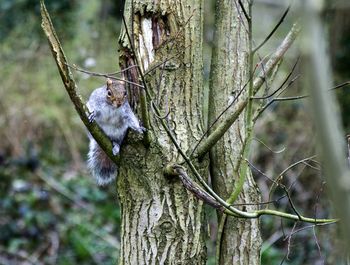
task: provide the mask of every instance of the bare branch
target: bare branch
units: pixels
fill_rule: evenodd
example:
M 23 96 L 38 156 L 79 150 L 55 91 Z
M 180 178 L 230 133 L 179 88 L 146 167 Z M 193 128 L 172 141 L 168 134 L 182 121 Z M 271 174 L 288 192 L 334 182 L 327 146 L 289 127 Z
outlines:
M 272 148 L 271 148 L 265 143 L 261 140 L 257 138 L 253 137 L 255 138 L 252 139 L 260 143 L 261 144 L 267 149 L 271 152 L 275 154 L 279 154 L 285 151 L 287 149 L 284 147 L 280 150 L 272 150 Z
M 264 40 L 263 42 L 254 49 L 253 50 L 252 52 L 253 54 L 257 52 L 272 36 L 277 30 L 284 20 L 290 9 L 290 4 L 285 11 L 282 16 L 273 29 L 270 33 Z
M 284 97 L 278 98 L 274 98 L 274 101 L 282 101 L 297 100 L 307 98 L 311 96 L 309 95 L 302 95 L 298 96 Z M 344 87 L 348 85 L 350 85 L 350 81 L 347 81 L 343 83 L 338 85 L 331 88 L 330 90 L 334 90 Z
M 247 20 L 248 21 L 252 20 L 251 19 L 251 17 L 250 17 L 245 9 L 245 8 L 241 0 L 238 0 L 240 6 L 243 12 L 245 17 Z
M 262 97 L 252 97 L 252 99 L 267 99 L 273 96 L 281 90 L 287 82 L 293 73 L 299 61 L 299 58 L 301 57 L 298 57 L 291 70 L 287 76 L 285 78 L 281 85 L 274 91 L 270 94 Z
M 333 223 L 339 220 L 333 219 L 320 219 L 310 218 L 299 215 L 295 215 L 274 210 L 266 209 L 253 211 L 249 212 L 240 210 L 232 206 L 222 199 L 219 195 L 215 193 L 203 179 L 193 165 L 189 159 L 185 154 L 181 154 L 188 164 L 195 175 L 202 185 L 206 190 L 205 191 L 186 177 L 182 181 L 187 189 L 193 193 L 198 198 L 213 206 L 218 207 L 218 203 L 221 207 L 227 208 L 224 211 L 225 214 L 237 217 L 238 218 L 254 219 L 264 215 L 268 215 L 277 216 L 288 219 L 292 220 L 305 222 L 317 224 L 320 223 Z M 184 172 L 184 169 L 178 165 L 172 164 L 167 166 L 164 170 L 165 174 L 169 176 L 173 176 L 181 174 Z M 183 171 L 181 172 L 177 171 L 180 167 Z M 217 201 L 213 203 L 213 199 Z M 182 149 L 179 149 L 180 154 Z M 161 122 L 165 122 L 162 119 Z
M 219 203 L 210 195 L 206 192 L 196 183 L 190 178 L 189 178 L 184 169 L 184 168 L 178 165 L 174 164 L 169 164 L 165 169 L 165 175 L 170 176 L 178 176 L 186 189 L 188 190 L 193 194 L 199 199 L 203 201 L 209 205 L 223 212 L 224 208 L 220 203 Z
M 279 99 L 278 96 L 279 96 L 295 82 L 299 77 L 299 75 L 294 78 L 283 88 L 282 87 L 278 88 L 276 91 L 280 90 L 280 91 L 277 96 L 276 98 L 274 98 L 264 105 L 262 106 L 258 109 L 256 114 L 253 120 L 256 121 L 260 116 L 268 107 L 274 103 L 274 102 L 279 101 L 280 97 Z M 271 93 L 274 94 L 275 92 Z M 252 98 L 255 99 L 257 98 Z M 282 88 L 282 90 L 279 89 L 281 89 Z
M 278 179 L 282 178 L 285 173 L 295 167 L 300 164 L 302 164 L 307 161 L 309 161 L 315 158 L 316 157 L 314 154 L 313 156 L 302 159 L 290 165 L 286 168 L 279 174 L 272 180 L 274 180 L 269 192 L 270 196 L 273 194 L 276 187 L 280 185 L 276 184 L 278 180 Z
M 77 71 L 93 76 L 100 76 L 108 78 L 115 80 L 119 80 L 137 86 L 141 88 L 143 88 L 145 87 L 137 83 L 127 80 L 123 78 L 119 78 L 114 76 L 114 75 L 125 72 L 126 71 L 132 68 L 137 67 L 136 65 L 133 65 L 126 68 L 121 71 L 110 73 L 99 73 L 86 70 L 80 68 L 76 65 L 75 64 L 71 65 L 65 64 L 69 67 Z
M 250 100 L 246 94 L 246 98 L 243 99 L 235 105 L 235 109 L 232 110 L 224 120 L 222 120 L 212 133 L 198 146 L 197 153 L 197 157 L 201 157 L 209 151 L 212 146 L 214 146 L 217 142 L 225 133 L 239 116 L 245 108 Z M 267 63 L 265 67 L 264 72 L 260 73 L 258 77 L 254 80 L 253 84 L 253 88 L 254 94 L 260 89 L 265 80 L 267 75 L 271 74 L 274 68 L 277 64 L 282 58 L 288 49 L 289 49 L 296 38 L 300 30 L 298 25 L 294 24 L 292 28 L 276 51 L 272 56 Z
M 48 12 L 43 1 L 41 0 L 41 11 L 42 23 L 41 25 L 46 35 L 49 42 L 52 53 L 57 65 L 62 81 L 71 100 L 75 107 L 75 108 L 84 124 L 88 130 L 112 161 L 118 164 L 119 156 L 114 156 L 112 153 L 112 144 L 110 140 L 95 122 L 90 123 L 90 122 L 86 114 L 88 111 L 80 96 L 76 93 L 77 86 L 74 79 L 72 74 L 68 66 L 67 67 L 68 63 L 55 30 Z

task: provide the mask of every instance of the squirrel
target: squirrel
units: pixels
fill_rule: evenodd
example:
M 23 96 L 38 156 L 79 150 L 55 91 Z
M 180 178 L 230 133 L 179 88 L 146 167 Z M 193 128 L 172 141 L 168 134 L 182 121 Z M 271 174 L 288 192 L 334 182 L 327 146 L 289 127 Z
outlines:
M 112 151 L 113 155 L 117 155 L 120 151 L 120 147 L 129 127 L 130 128 L 139 133 L 143 133 L 146 129 L 140 125 L 128 102 L 124 81 L 113 81 L 108 78 L 105 86 L 95 89 L 91 94 L 87 103 L 87 107 L 89 111 L 89 121 L 91 122 L 96 121 L 99 126 L 110 139 L 112 142 L 113 147 Z M 90 139 L 87 165 L 99 186 L 104 186 L 110 183 L 116 178 L 117 172 L 117 167 L 113 161 L 108 157 L 98 144 L 93 137 L 89 133 L 89 141 Z

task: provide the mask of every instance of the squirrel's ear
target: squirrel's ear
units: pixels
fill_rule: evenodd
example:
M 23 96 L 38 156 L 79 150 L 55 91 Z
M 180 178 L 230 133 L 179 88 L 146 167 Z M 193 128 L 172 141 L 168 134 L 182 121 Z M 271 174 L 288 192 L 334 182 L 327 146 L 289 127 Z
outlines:
M 123 80 L 119 80 L 117 81 L 119 85 L 121 85 L 125 87 L 126 82 Z
M 112 84 L 113 83 L 111 79 L 107 78 L 107 87 L 110 87 Z

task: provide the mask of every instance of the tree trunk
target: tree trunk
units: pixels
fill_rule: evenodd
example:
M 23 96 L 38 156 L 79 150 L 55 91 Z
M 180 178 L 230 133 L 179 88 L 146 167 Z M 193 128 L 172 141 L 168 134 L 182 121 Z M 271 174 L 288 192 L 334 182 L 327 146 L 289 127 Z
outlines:
M 148 105 L 151 141 L 146 149 L 140 141 L 132 141 L 130 136 L 121 151 L 121 163 L 117 185 L 122 211 L 120 264 L 206 264 L 206 253 L 202 203 L 183 187 L 178 179 L 167 179 L 163 174 L 163 168 L 170 162 L 182 162 L 181 158 L 161 125 L 160 121 L 152 111 L 152 107 Z M 149 91 L 154 101 L 165 112 L 170 111 L 165 120 L 183 150 L 191 150 L 203 132 L 202 106 L 203 102 L 202 21 L 202 1 L 171 1 L 136 0 L 126 1 L 124 13 L 129 34 L 132 39 L 134 52 L 130 43 L 125 27 L 120 38 L 120 58 L 122 69 L 138 62 L 144 73 L 163 62 L 166 62 L 146 76 Z M 142 104 L 143 91 L 135 86 L 130 86 L 131 102 Z M 138 82 L 139 77 L 134 68 L 124 72 L 129 81 Z M 205 177 L 208 162 L 204 161 L 197 165 Z M 132 56 L 135 52 L 137 60 Z
M 211 77 L 209 97 L 209 123 L 210 125 L 230 103 L 249 79 L 248 72 L 249 67 L 248 62 L 249 55 L 248 24 L 241 9 L 237 10 L 238 4 L 230 0 L 218 0 L 216 4 L 216 16 L 214 41 L 216 45 L 213 51 L 211 70 Z M 217 245 L 220 250 L 218 264 L 260 264 L 260 253 L 261 239 L 258 219 L 237 219 L 219 214 L 219 221 L 223 229 L 220 239 L 220 230 Z M 243 144 L 246 139 L 245 131 L 246 123 L 243 112 L 229 130 L 210 152 L 210 162 L 211 176 L 214 190 L 223 198 L 229 198 L 239 177 L 239 168 L 238 164 L 241 159 Z M 259 202 L 259 193 L 250 172 L 248 172 L 245 183 L 236 203 L 246 203 Z M 253 206 L 247 206 L 247 210 L 253 210 Z M 239 101 L 230 108 L 239 105 Z M 243 94 L 238 100 L 244 98 Z M 248 93 L 246 88 L 243 93 Z

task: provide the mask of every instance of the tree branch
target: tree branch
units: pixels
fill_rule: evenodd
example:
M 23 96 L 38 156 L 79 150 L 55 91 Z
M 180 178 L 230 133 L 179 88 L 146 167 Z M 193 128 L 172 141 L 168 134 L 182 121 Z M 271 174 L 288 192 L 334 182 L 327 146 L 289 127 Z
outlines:
M 97 76 L 102 77 L 109 78 L 113 80 L 118 80 L 123 81 L 129 84 L 142 88 L 144 88 L 145 87 L 139 84 L 125 79 L 120 77 L 115 77 L 114 75 L 123 73 L 124 72 L 132 68 L 137 67 L 137 65 L 133 65 L 123 69 L 124 70 L 112 73 L 99 73 L 86 70 L 83 69 L 74 64 L 72 66 L 67 64 L 67 66 L 75 70 L 76 71 L 80 72 L 93 76 Z
M 209 205 L 223 212 L 224 208 L 220 203 L 219 203 L 210 195 L 205 191 L 195 182 L 189 177 L 188 176 L 183 167 L 180 166 L 175 164 L 170 164 L 165 168 L 164 172 L 166 176 L 170 176 L 172 177 L 174 176 L 179 177 L 182 183 L 187 190 L 188 190 L 195 196 Z
M 86 106 L 83 102 L 80 96 L 76 93 L 77 86 L 74 79 L 72 74 L 68 66 L 68 63 L 58 37 L 56 33 L 50 17 L 43 0 L 40 1 L 41 7 L 42 27 L 49 42 L 52 53 L 57 65 L 61 78 L 66 90 L 80 117 L 86 127 L 91 134 L 110 159 L 116 163 L 119 161 L 119 156 L 114 156 L 112 153 L 112 144 L 110 140 L 100 128 L 96 122 L 90 122 L 86 114 L 88 110 Z
M 207 153 L 210 149 L 213 146 L 217 143 L 230 127 L 234 123 L 245 108 L 250 100 L 248 95 L 246 95 L 245 98 L 240 101 L 235 105 L 235 109 L 231 111 L 225 119 L 221 121 L 217 127 L 213 131 L 198 147 L 197 152 L 197 157 L 201 157 Z M 295 23 L 281 44 L 276 51 L 268 61 L 265 67 L 264 72 L 260 72 L 257 78 L 254 79 L 253 84 L 253 89 L 254 95 L 261 88 L 267 75 L 271 74 L 274 68 L 277 64 L 283 57 L 286 52 L 291 46 L 296 38 L 300 30 L 299 25 Z
M 201 183 L 207 191 L 205 191 L 188 177 L 183 167 L 175 164 L 170 164 L 165 167 L 164 171 L 165 175 L 170 176 L 179 176 L 185 188 L 191 192 L 195 196 L 203 201 L 208 204 L 220 210 L 224 210 L 225 214 L 239 218 L 252 219 L 259 218 L 260 216 L 269 215 L 277 216 L 288 219 L 298 221 L 317 224 L 328 223 L 333 223 L 339 221 L 336 219 L 320 219 L 304 217 L 299 214 L 295 215 L 275 210 L 266 209 L 247 212 L 248 211 L 243 211 L 236 208 L 226 202 L 221 198 L 209 187 L 207 183 L 200 181 Z M 196 169 L 191 168 L 193 172 L 197 178 L 203 180 Z
M 262 46 L 266 44 L 266 43 L 272 36 L 277 30 L 284 20 L 290 9 L 290 4 L 285 11 L 282 16 L 273 29 L 270 33 L 264 40 L 261 44 L 256 47 L 252 52 L 253 52 L 253 54 L 259 50 Z

